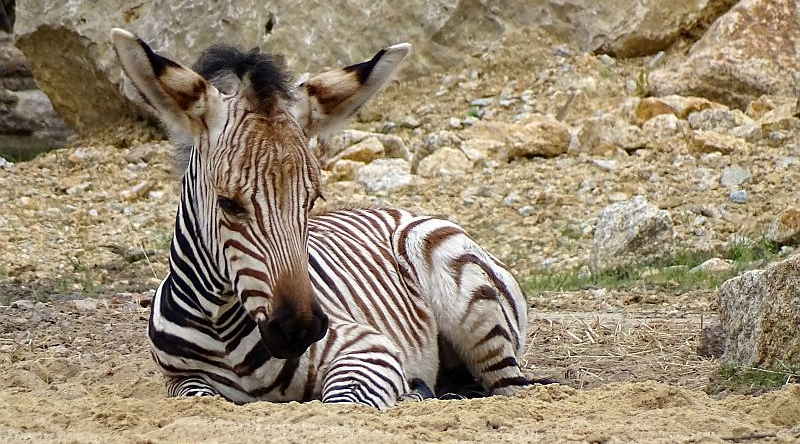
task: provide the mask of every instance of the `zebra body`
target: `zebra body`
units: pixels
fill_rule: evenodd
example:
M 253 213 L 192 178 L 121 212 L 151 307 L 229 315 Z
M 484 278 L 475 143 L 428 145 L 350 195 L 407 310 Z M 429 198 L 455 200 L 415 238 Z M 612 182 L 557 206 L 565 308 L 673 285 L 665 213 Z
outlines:
M 355 112 L 384 85 L 410 48 L 405 43 L 381 50 L 369 61 L 317 75 L 297 87 L 289 86 L 288 77 L 270 56 L 219 45 L 204 52 L 192 70 L 154 53 L 142 40 L 124 30 L 114 29 L 111 37 L 124 70 L 146 103 L 158 111 L 172 133 L 183 169 L 181 196 L 170 253 L 170 272 L 156 291 L 148 331 L 153 359 L 168 378 L 167 393 L 173 397 L 219 394 L 233 402 L 311 400 L 360 403 L 384 409 L 400 400 L 427 398 L 434 392 L 476 387 L 483 393 L 510 395 L 529 383 L 517 363 L 526 335 L 527 306 L 521 290 L 507 268 L 479 246 L 454 223 L 393 209 L 344 209 L 310 217 L 314 201 L 322 196 L 320 166 L 308 146 L 308 138 L 333 128 Z
M 498 393 L 511 393 L 526 383 L 516 363 L 526 333 L 527 309 L 519 287 L 503 266 L 478 246 L 454 223 L 391 209 L 349 209 L 326 213 L 310 220 L 309 253 L 309 273 L 322 306 L 330 319 L 328 334 L 297 359 L 263 359 L 270 354 L 261 346 L 259 329 L 234 300 L 215 306 L 219 291 L 201 302 L 202 288 L 193 288 L 190 294 L 174 295 L 174 275 L 192 273 L 174 269 L 159 288 L 153 306 L 149 331 L 154 358 L 173 378 L 200 376 L 215 392 L 235 402 L 309 400 L 314 399 L 335 400 L 338 394 L 345 399 L 385 408 L 410 391 L 408 382 L 417 378 L 434 388 L 441 367 L 438 340 L 443 333 L 450 343 L 476 352 L 468 357 L 484 380 L 478 382 Z M 205 345 L 197 356 L 175 356 L 167 345 L 180 326 L 165 319 L 194 319 L 191 313 L 184 313 L 181 302 L 190 299 L 210 313 L 202 330 L 215 333 L 206 335 L 195 325 L 180 334 L 193 336 L 193 342 Z M 344 384 L 330 384 L 324 392 L 326 378 L 338 365 L 346 372 Z M 218 352 L 220 361 L 204 362 L 210 351 Z M 240 330 L 239 334 L 224 341 L 227 331 Z M 470 316 L 478 309 L 495 315 Z M 362 394 L 355 383 L 368 386 Z M 355 380 L 350 373 L 365 375 Z

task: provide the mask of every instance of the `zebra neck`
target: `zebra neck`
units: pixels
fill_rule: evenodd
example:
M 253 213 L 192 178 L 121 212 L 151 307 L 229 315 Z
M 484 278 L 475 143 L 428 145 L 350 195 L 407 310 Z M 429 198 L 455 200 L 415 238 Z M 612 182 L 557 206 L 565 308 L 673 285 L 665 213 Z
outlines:
M 199 199 L 193 185 L 198 182 L 192 175 L 194 171 L 191 161 L 183 180 L 181 201 L 176 219 L 175 230 L 170 250 L 170 275 L 166 278 L 170 281 L 168 297 L 178 299 L 200 310 L 209 318 L 213 319 L 228 308 L 235 297 L 231 292 L 231 287 L 216 257 L 209 246 L 208 233 L 202 231 L 203 224 L 199 222 L 198 214 L 202 214 L 202 199 Z

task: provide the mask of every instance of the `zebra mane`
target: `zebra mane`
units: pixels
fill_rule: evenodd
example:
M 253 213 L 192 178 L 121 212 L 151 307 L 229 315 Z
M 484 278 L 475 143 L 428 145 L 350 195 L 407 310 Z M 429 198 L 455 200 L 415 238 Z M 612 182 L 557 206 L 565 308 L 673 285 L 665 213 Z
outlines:
M 196 72 L 225 94 L 243 94 L 251 103 L 257 112 L 269 113 L 280 100 L 291 100 L 293 96 L 290 85 L 290 76 L 283 67 L 283 59 L 269 54 L 261 53 L 257 47 L 245 52 L 236 47 L 229 45 L 222 44 L 209 47 L 200 56 L 192 68 Z
M 219 44 L 210 47 L 202 52 L 192 69 L 203 77 L 224 94 L 233 95 L 241 95 L 247 99 L 256 112 L 270 114 L 282 102 L 288 102 L 294 99 L 290 75 L 285 69 L 282 57 L 261 53 L 257 47 L 245 52 L 233 45 Z M 190 135 L 172 131 L 170 138 L 175 148 L 174 165 L 176 173 L 182 174 L 186 169 L 193 144 Z

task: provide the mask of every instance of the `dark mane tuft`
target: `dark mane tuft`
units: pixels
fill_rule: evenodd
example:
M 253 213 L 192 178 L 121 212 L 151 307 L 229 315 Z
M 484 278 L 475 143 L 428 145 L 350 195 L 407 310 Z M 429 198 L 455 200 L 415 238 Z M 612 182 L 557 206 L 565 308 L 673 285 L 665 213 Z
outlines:
M 207 48 L 191 68 L 210 82 L 217 88 L 228 95 L 236 92 L 235 88 L 244 86 L 245 90 L 241 91 L 251 101 L 251 105 L 261 112 L 271 112 L 278 99 L 291 100 L 293 96 L 290 87 L 290 76 L 283 67 L 282 61 L 271 55 L 260 53 L 258 48 L 245 52 L 233 46 L 221 44 Z

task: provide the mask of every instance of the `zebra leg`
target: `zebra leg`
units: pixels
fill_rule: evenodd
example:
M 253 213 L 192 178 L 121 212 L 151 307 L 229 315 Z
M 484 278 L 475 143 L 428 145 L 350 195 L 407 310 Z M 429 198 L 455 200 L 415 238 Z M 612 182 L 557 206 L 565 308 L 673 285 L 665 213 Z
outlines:
M 407 393 L 400 396 L 399 401 L 407 401 L 420 402 L 426 399 L 431 399 L 436 397 L 432 389 L 422 379 L 414 378 L 410 382 L 410 391 Z
M 429 299 L 442 337 L 452 348 L 452 358 L 449 363 L 445 353 L 440 366 L 441 372 L 463 365 L 472 377 L 491 395 L 511 395 L 530 384 L 519 366 L 518 359 L 522 352 L 527 330 L 527 303 L 518 284 L 506 267 L 474 242 L 460 227 L 447 221 L 432 219 L 422 220 L 418 219 L 399 230 L 396 247 L 401 265 L 408 267 L 417 278 L 420 292 Z
M 355 324 L 334 326 L 337 335 L 343 338 L 350 338 L 327 368 L 323 377 L 321 401 L 325 403 L 359 403 L 382 409 L 395 405 L 400 400 L 405 400 L 404 396 L 412 392 L 406 379 L 396 347 L 383 335 L 367 327 Z
M 213 396 L 218 394 L 214 388 L 205 381 L 202 377 L 196 376 L 184 376 L 180 377 L 169 377 L 165 383 L 168 398 L 169 397 L 188 397 Z

